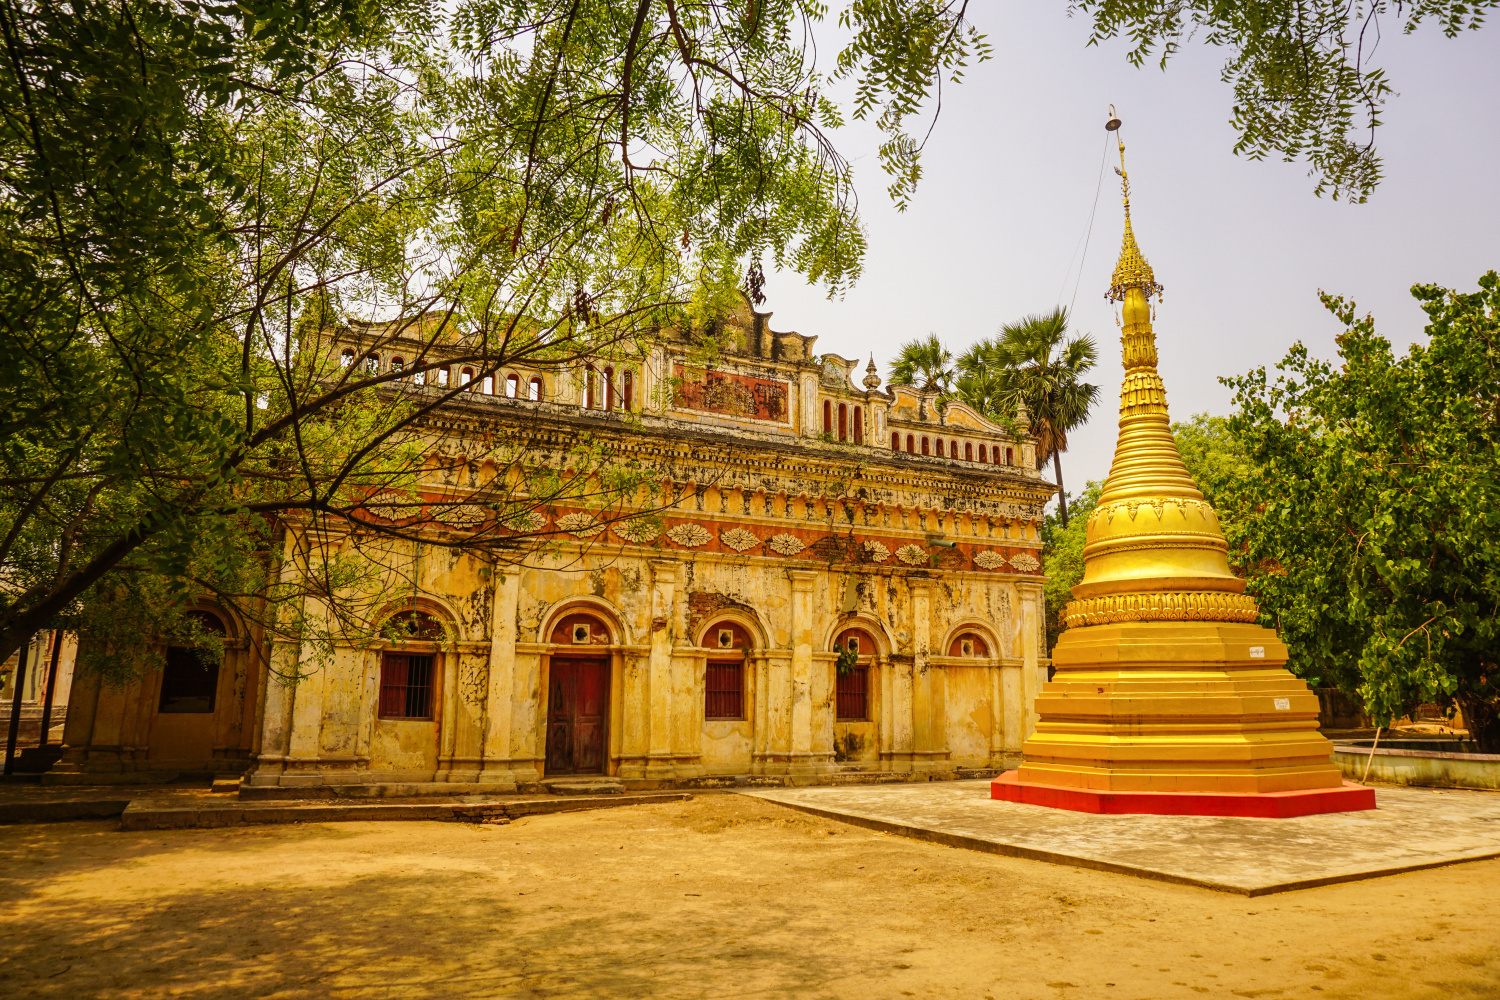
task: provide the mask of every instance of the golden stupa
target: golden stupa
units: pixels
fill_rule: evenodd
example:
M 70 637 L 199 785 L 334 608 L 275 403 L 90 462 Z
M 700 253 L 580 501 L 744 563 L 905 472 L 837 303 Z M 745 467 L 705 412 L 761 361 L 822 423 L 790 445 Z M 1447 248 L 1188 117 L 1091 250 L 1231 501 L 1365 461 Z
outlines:
M 1289 653 L 1274 631 L 1256 624 L 1257 604 L 1228 566 L 1226 541 L 1217 518 L 1183 463 L 1170 430 L 1164 385 L 1158 373 L 1150 297 L 1163 291 L 1134 238 L 1123 142 L 1119 143 L 1125 216 L 1123 246 L 1107 297 L 1122 304 L 1123 377 L 1117 449 L 1102 494 L 1087 524 L 1084 574 L 1063 614 L 1066 628 L 1053 652 L 1055 675 L 1035 701 L 1040 722 L 1023 747 L 1024 763 L 994 783 L 993 798 L 1098 812 L 1148 812 L 1282 816 L 1374 807 L 1372 790 L 1344 784 L 1329 741 L 1318 732 L 1318 700 L 1305 683 L 1284 669 Z

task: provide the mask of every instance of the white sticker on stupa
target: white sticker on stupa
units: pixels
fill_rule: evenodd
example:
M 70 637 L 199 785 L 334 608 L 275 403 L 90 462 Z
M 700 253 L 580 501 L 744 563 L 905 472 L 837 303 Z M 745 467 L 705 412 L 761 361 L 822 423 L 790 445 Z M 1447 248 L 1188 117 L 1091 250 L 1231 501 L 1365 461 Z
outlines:
M 1274 706 L 1277 711 L 1290 710 L 1290 699 L 1278 698 L 1274 700 Z
M 1265 658 L 1265 650 L 1263 646 L 1251 646 L 1249 649 L 1249 654 L 1250 658 Z

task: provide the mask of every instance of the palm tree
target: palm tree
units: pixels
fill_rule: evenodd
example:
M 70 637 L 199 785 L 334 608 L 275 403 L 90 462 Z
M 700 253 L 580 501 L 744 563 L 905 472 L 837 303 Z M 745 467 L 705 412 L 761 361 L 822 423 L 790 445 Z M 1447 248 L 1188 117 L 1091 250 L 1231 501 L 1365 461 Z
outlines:
M 982 414 L 993 419 L 1002 413 L 1002 400 L 1008 386 L 1007 373 L 995 361 L 995 343 L 990 340 L 980 340 L 958 357 L 955 363 L 954 397 Z
M 959 361 L 959 369 L 976 389 L 988 390 L 986 411 L 1009 417 L 1017 412 L 1018 404 L 1023 401 L 1030 415 L 1032 429 L 1037 441 L 1037 468 L 1043 467 L 1049 457 L 1053 460 L 1059 491 L 1060 515 L 1064 528 L 1069 521 L 1059 454 L 1067 449 L 1068 433 L 1085 423 L 1101 389 L 1080 380 L 1097 362 L 1097 347 L 1088 334 L 1068 338 L 1068 313 L 1062 306 L 1048 313 L 1032 315 L 1002 327 L 996 340 L 980 342 Z
M 931 334 L 925 339 L 915 339 L 902 345 L 895 360 L 891 363 L 888 382 L 893 385 L 910 385 L 924 392 L 934 392 L 945 395 L 951 391 L 953 375 L 951 352 L 940 342 L 936 334 Z

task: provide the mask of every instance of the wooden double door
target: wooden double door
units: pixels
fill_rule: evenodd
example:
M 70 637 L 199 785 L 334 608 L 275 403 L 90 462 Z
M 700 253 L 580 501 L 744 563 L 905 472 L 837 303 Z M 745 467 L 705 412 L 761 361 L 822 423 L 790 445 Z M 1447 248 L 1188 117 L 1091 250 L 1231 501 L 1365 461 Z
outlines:
M 546 774 L 551 775 L 604 773 L 609 681 L 609 661 L 603 658 L 570 658 L 552 658 L 550 668 L 546 757 Z

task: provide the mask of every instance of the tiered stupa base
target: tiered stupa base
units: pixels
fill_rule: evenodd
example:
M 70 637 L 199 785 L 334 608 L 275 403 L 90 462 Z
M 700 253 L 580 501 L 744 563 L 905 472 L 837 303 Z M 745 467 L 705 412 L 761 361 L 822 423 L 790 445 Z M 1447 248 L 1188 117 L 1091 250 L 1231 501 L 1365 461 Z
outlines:
M 1318 701 L 1307 685 L 1284 669 L 1288 653 L 1273 631 L 1250 623 L 1186 622 L 1132 622 L 1067 629 L 1054 651 L 1055 676 L 1035 702 L 1040 719 L 1036 732 L 1024 745 L 1025 763 L 992 783 L 994 799 L 1098 813 L 1282 817 L 1375 808 L 1373 789 L 1346 783 L 1331 759 L 1331 744 L 1318 733 Z

